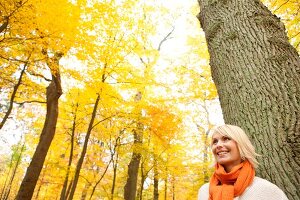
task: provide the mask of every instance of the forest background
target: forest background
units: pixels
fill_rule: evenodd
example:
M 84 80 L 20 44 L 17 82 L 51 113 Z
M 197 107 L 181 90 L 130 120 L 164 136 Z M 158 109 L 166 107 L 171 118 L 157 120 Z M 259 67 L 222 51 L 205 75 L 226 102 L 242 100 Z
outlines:
M 36 180 L 25 185 L 33 186 L 32 199 L 123 199 L 132 185 L 129 180 L 135 173 L 137 183 L 134 192 L 138 199 L 195 199 L 200 185 L 207 181 L 211 171 L 212 157 L 209 151 L 209 132 L 212 127 L 223 122 L 216 89 L 211 77 L 208 53 L 204 34 L 196 17 L 199 11 L 198 2 L 193 0 L 177 1 L 145 1 L 141 0 L 105 1 L 75 1 L 59 0 L 54 4 L 48 1 L 27 0 L 23 1 L 9 0 L 1 0 L 0 43 L 0 78 L 0 121 L 1 152 L 0 163 L 0 191 L 1 199 L 21 199 L 21 191 L 28 189 L 22 187 L 26 170 L 31 169 L 37 174 Z M 290 43 L 300 52 L 300 3 L 296 1 L 266 0 L 265 5 L 285 23 Z M 29 166 L 31 159 L 38 163 L 31 168 Z M 56 130 L 50 127 L 56 123 Z

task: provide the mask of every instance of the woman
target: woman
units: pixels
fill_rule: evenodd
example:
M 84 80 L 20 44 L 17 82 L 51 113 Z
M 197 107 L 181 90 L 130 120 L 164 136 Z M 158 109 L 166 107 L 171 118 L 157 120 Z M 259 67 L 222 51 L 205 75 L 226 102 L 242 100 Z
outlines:
M 255 153 L 255 150 L 248 137 L 242 129 L 233 125 L 223 125 L 218 127 L 213 131 L 211 148 L 216 161 L 215 167 L 215 171 L 209 183 L 204 184 L 200 189 L 198 195 L 198 200 L 273 200 L 288 200 L 284 192 L 275 185 L 264 179 L 255 176 L 255 168 L 257 167 L 258 163 L 255 157 L 259 155 Z

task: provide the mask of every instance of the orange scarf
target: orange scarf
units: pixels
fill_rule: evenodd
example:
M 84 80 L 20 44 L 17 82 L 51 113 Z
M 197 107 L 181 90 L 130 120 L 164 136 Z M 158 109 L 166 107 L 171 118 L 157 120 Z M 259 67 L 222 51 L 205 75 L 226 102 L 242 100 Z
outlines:
M 228 173 L 225 170 L 223 166 L 217 163 L 215 167 L 215 171 L 210 181 L 209 194 L 209 200 L 233 200 L 233 198 L 241 195 L 247 187 L 251 184 L 253 180 L 255 175 L 255 171 L 253 167 L 248 160 L 247 160 L 236 166 Z

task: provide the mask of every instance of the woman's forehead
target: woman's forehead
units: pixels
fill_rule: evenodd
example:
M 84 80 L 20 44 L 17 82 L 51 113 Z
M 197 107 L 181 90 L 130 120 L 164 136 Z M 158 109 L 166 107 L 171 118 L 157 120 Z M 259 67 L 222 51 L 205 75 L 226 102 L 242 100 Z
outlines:
M 230 135 L 228 133 L 219 131 L 215 131 L 212 133 L 212 137 L 216 135 L 226 136 Z
M 212 138 L 221 138 L 219 137 L 227 136 L 227 134 L 222 133 L 218 132 L 215 132 L 212 134 Z

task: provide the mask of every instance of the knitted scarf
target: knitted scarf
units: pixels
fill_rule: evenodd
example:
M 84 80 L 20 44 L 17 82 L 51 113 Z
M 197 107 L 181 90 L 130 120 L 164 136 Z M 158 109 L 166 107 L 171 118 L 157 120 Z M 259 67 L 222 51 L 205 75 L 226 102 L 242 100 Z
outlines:
M 233 200 L 233 198 L 241 195 L 247 187 L 251 184 L 253 180 L 255 175 L 255 171 L 253 167 L 248 160 L 246 160 L 232 169 L 231 172 L 227 173 L 226 172 L 223 166 L 217 163 L 215 166 L 215 171 L 210 181 L 209 194 L 209 200 Z

